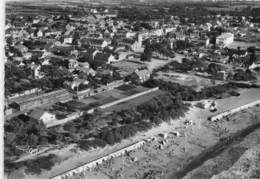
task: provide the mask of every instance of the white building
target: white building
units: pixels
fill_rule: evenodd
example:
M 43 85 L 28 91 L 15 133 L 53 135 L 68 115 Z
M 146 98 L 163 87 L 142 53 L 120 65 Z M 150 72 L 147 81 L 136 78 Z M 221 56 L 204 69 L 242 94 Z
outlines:
M 222 33 L 221 35 L 216 38 L 216 45 L 223 47 L 225 47 L 232 43 L 234 40 L 234 34 L 230 33 Z
M 73 38 L 71 37 L 66 37 L 68 38 L 64 38 L 64 44 L 72 44 L 73 40 Z
M 51 113 L 38 108 L 37 108 L 33 110 L 28 114 L 28 116 L 44 123 L 45 125 L 54 120 L 56 120 L 55 114 L 53 114 Z

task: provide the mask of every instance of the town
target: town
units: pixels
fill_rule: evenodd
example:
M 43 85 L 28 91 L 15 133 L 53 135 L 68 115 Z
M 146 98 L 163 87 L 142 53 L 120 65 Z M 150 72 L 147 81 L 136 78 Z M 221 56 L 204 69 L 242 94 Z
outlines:
M 204 130 L 214 136 L 210 125 L 216 125 L 223 118 L 227 124 L 230 117 L 246 109 L 255 110 L 255 115 L 259 114 L 260 86 L 260 2 L 233 2 L 232 4 L 224 2 L 209 2 L 163 3 L 136 1 L 129 3 L 122 1 L 103 2 L 94 0 L 86 2 L 19 2 L 6 4 L 5 40 L 5 64 L 4 139 L 4 157 L 6 178 L 85 178 L 140 178 L 147 179 L 152 176 L 170 177 L 170 169 L 163 171 L 162 166 L 156 168 L 151 155 L 165 150 L 168 154 L 172 143 L 186 141 L 186 130 L 191 132 L 198 127 L 198 133 Z M 195 118 L 201 121 L 197 127 L 197 121 L 185 116 L 194 110 L 204 116 Z M 219 136 L 204 146 L 198 145 L 197 154 L 223 136 Z M 166 166 L 171 157 L 168 157 L 160 162 Z M 176 125 L 183 125 L 182 129 L 176 129 Z M 236 132 L 234 127 L 230 127 L 230 131 Z M 223 129 L 228 130 L 229 123 Z M 187 146 L 181 143 L 176 146 Z M 145 160 L 140 159 L 147 154 Z M 237 129 L 244 129 L 240 125 Z

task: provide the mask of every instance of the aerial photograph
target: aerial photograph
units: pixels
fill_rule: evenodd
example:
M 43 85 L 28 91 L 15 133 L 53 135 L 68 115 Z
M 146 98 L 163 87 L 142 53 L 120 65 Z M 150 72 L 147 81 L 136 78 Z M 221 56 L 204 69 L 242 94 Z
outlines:
M 7 0 L 4 4 L 5 14 L 4 21 L 4 45 L 3 62 L 4 90 L 3 107 L 4 111 L 3 160 L 3 179 L 260 179 L 260 0 L 100 0 Z

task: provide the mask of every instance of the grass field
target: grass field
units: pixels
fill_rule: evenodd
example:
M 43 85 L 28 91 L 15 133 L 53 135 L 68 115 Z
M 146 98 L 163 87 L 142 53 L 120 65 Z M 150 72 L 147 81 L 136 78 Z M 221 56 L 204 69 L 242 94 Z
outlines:
M 96 95 L 85 98 L 78 101 L 71 101 L 67 103 L 72 108 L 84 111 L 94 108 L 96 108 L 102 105 L 110 103 L 117 100 L 122 99 L 135 94 L 148 90 L 148 88 L 146 88 L 139 86 L 138 87 L 130 85 L 124 85 L 115 89 L 103 92 Z M 134 100 L 136 101 L 132 104 L 138 105 L 142 102 L 144 102 L 147 98 L 148 95 L 150 97 L 147 99 L 151 99 L 154 95 L 149 94 L 145 97 L 138 97 L 138 100 Z M 110 111 L 110 110 L 118 107 L 116 104 L 116 107 L 109 108 L 108 111 Z

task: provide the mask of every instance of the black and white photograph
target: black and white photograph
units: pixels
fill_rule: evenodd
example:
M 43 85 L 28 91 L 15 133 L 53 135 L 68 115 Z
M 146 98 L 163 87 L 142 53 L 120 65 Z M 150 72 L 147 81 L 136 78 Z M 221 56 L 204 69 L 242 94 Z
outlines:
M 2 136 L 2 175 L 2 179 L 260 179 L 260 0 L 3 0 L 2 31 L 0 35 L 2 40 L 1 56 L 2 114 L 1 126 Z

